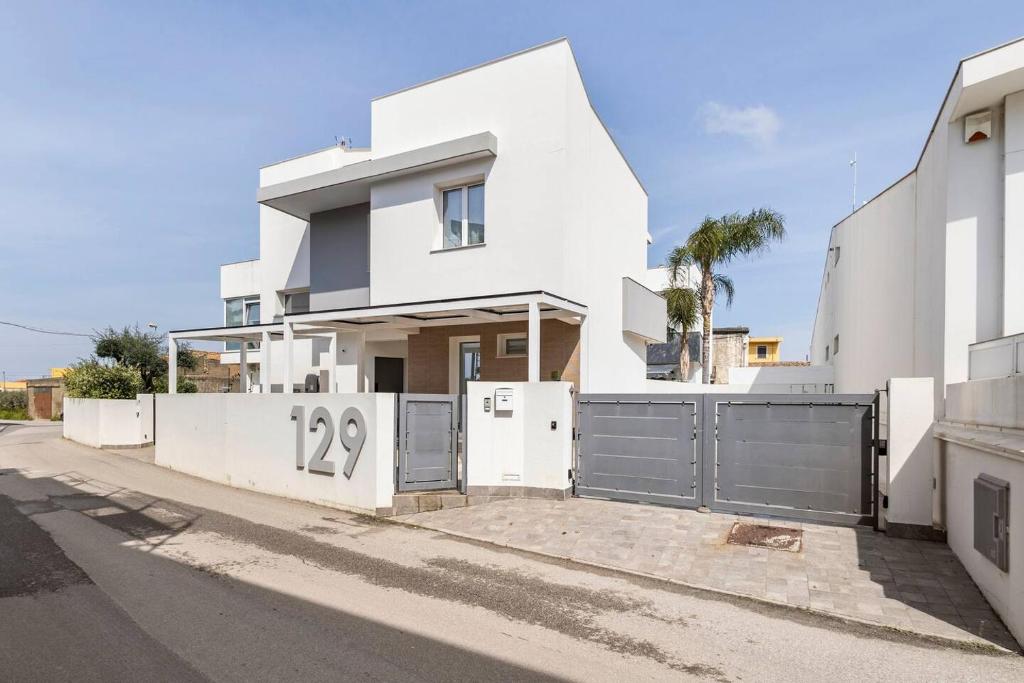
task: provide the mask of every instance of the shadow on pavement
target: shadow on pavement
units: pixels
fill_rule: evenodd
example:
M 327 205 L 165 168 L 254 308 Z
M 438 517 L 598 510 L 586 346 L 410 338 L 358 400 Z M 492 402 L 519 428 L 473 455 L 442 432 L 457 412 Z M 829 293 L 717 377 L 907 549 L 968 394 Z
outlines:
M 0 494 L 0 614 L 0 671 L 16 680 L 136 679 L 159 663 L 164 673 L 148 679 L 184 680 L 197 678 L 195 671 L 213 679 L 302 680 L 334 680 L 356 678 L 443 680 L 557 680 L 541 672 L 290 595 L 217 574 L 213 575 L 124 543 L 132 538 L 163 544 L 196 524 L 204 515 L 180 505 L 119 490 L 103 494 L 84 493 L 57 478 L 27 479 L 17 470 L 0 470 L 0 492 L 8 477 L 45 487 L 48 495 L 34 500 L 14 500 Z M 81 529 L 88 538 L 90 557 L 102 556 L 105 560 L 87 575 L 44 530 L 49 527 Z M 108 580 L 120 576 L 120 607 L 98 589 L 100 570 Z M 18 613 L 31 620 L 32 628 L 24 628 L 24 619 L 12 618 Z M 80 483 L 70 472 L 59 477 Z M 431 615 L 423 614 L 423 624 L 429 627 Z

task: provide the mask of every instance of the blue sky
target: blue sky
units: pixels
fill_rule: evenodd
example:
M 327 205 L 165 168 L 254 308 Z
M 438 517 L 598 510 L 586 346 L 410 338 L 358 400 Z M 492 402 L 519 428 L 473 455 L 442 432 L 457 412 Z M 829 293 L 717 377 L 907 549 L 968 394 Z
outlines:
M 783 356 L 799 360 L 807 353 L 828 229 L 850 210 L 850 155 L 859 154 L 859 196 L 866 199 L 912 168 L 960 57 L 1017 37 L 1024 28 L 1024 2 L 990 2 L 973 18 L 962 2 L 927 3 L 593 3 L 548 2 L 333 3 L 98 3 L 81 0 L 69 3 L 21 2 L 0 12 L 0 143 L 0 320 L 80 333 L 111 325 L 157 322 L 162 330 L 219 323 L 218 264 L 258 256 L 256 189 L 258 166 L 331 144 L 341 134 L 360 146 L 368 142 L 370 98 L 563 35 L 570 38 L 593 102 L 649 190 L 653 266 L 705 216 L 769 205 L 786 215 L 790 238 L 766 257 L 731 266 L 738 293 L 733 308 L 716 312 L 716 325 L 744 324 L 755 334 L 784 335 Z M 35 334 L 0 326 L 0 367 L 9 378 L 38 375 L 89 353 L 88 340 Z

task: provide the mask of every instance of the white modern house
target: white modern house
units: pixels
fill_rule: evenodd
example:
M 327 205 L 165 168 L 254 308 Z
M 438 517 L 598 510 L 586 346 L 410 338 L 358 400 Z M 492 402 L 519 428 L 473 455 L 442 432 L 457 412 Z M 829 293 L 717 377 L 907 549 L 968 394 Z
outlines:
M 883 388 L 889 377 L 935 377 L 936 413 L 942 415 L 945 386 L 968 379 L 969 344 L 1024 331 L 1024 38 L 961 60 L 916 165 L 909 173 L 833 227 L 825 261 L 811 347 L 811 362 L 833 366 L 836 392 L 863 392 Z
M 647 287 L 647 193 L 592 106 L 568 40 L 561 39 L 378 98 L 371 102 L 371 144 L 369 149 L 338 145 L 263 167 L 259 177 L 259 259 L 221 266 L 221 295 L 225 303 L 224 321 L 215 327 L 171 332 L 172 349 L 181 340 L 225 341 L 224 362 L 240 362 L 251 391 L 298 392 L 311 374 L 324 392 L 464 393 L 466 380 L 521 381 L 566 380 L 587 391 L 643 391 L 646 343 L 665 340 L 665 301 Z

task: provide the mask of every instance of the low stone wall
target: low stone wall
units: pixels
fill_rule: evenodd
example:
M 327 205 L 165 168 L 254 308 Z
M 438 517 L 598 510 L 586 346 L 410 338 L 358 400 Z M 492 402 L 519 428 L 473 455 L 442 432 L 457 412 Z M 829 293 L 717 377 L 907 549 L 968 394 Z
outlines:
M 63 437 L 96 448 L 127 448 L 140 447 L 154 442 L 154 398 L 152 394 L 140 394 L 134 399 L 95 399 L 63 398 Z

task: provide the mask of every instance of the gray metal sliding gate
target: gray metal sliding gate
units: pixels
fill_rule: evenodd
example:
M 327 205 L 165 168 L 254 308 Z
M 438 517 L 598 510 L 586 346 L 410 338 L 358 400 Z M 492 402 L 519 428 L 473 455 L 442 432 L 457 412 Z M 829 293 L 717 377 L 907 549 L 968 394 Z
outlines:
M 576 480 L 576 495 L 691 507 L 704 506 L 714 510 L 774 515 L 852 525 L 870 523 L 874 516 L 874 395 L 796 394 L 585 394 L 578 396 Z
M 695 507 L 701 505 L 700 431 L 701 396 L 588 394 L 579 396 L 577 425 L 578 449 L 575 488 L 577 495 Z
M 457 480 L 458 418 L 458 395 L 430 394 L 400 394 L 398 402 L 398 442 L 397 491 L 441 490 L 455 488 Z

